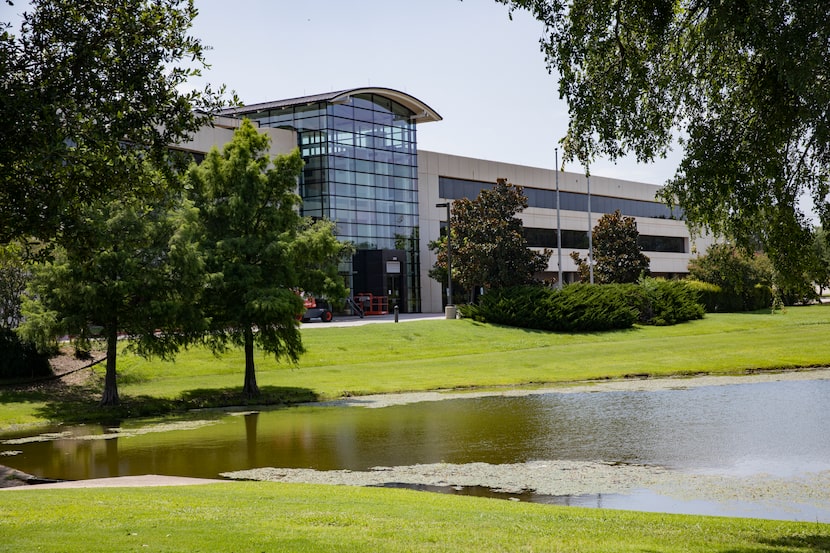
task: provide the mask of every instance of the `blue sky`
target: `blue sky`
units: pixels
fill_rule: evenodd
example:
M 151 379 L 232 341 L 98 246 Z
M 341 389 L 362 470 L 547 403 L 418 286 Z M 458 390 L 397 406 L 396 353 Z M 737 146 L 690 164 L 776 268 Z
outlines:
M 555 148 L 567 129 L 567 106 L 558 96 L 557 78 L 548 74 L 538 43 L 543 31 L 541 24 L 524 12 L 516 12 L 511 22 L 507 7 L 492 0 L 195 0 L 199 12 L 192 33 L 213 49 L 206 54 L 212 67 L 204 76 L 211 84 L 227 84 L 246 104 L 364 86 L 378 86 L 402 90 L 422 100 L 443 116 L 444 121 L 419 125 L 419 146 L 426 150 L 553 169 Z M 652 164 L 638 164 L 632 159 L 594 161 L 590 168 L 591 174 L 659 184 L 672 177 L 680 160 L 679 150 Z M 3 20 L 15 19 L 5 14 L 22 12 L 29 4 L 21 0 L 12 7 L 0 2 Z M 567 164 L 564 170 L 582 172 L 583 168 Z M 812 216 L 809 201 L 801 205 Z
M 199 12 L 192 33 L 213 49 L 207 55 L 212 67 L 204 77 L 213 84 L 227 84 L 246 104 L 365 86 L 389 87 L 407 92 L 434 108 L 445 120 L 418 126 L 419 147 L 428 150 L 553 169 L 554 149 L 567 129 L 567 106 L 558 97 L 557 79 L 547 72 L 538 41 L 543 31 L 541 24 L 522 11 L 509 20 L 507 7 L 492 0 L 311 0 L 295 1 L 233 0 L 195 0 Z M 591 167 L 592 174 L 660 184 L 673 175 L 679 158 L 676 153 L 652 165 L 638 165 L 631 160 L 594 162 Z M 565 166 L 568 171 L 584 171 L 580 166 Z

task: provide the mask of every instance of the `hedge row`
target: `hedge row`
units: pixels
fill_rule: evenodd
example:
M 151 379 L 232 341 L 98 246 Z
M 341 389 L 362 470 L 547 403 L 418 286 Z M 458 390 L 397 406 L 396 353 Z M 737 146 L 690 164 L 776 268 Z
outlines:
M 687 284 L 696 291 L 707 312 L 735 312 L 752 311 L 771 308 L 773 301 L 773 293 L 769 286 L 758 284 L 744 294 L 738 294 L 725 291 L 718 285 L 700 281 L 690 280 Z
M 638 322 L 645 324 L 670 325 L 689 320 L 703 318 L 704 308 L 698 301 L 696 291 L 681 281 L 666 281 L 654 279 L 645 279 L 639 284 L 611 284 L 605 285 L 571 284 L 561 290 L 538 286 L 522 286 L 491 291 L 481 297 L 478 305 L 461 307 L 463 315 L 484 322 L 550 331 L 569 332 L 601 331 L 628 328 Z

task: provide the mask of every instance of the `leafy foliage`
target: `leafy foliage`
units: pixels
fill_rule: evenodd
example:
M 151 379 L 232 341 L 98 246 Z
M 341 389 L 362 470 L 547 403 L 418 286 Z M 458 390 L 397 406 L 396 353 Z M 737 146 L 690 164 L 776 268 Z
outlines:
M 247 118 L 222 151 L 214 148 L 200 165 L 193 165 L 187 174 L 193 199 L 199 209 L 202 232 L 200 247 L 204 254 L 209 278 L 202 300 L 203 310 L 210 320 L 208 339 L 215 351 L 222 351 L 230 344 L 242 346 L 245 352 L 245 377 L 243 392 L 247 397 L 259 396 L 253 353 L 255 344 L 279 358 L 295 362 L 304 351 L 298 325 L 303 309 L 303 301 L 297 292 L 301 290 L 337 299 L 347 296 L 342 279 L 337 276 L 337 264 L 350 250 L 349 246 L 336 240 L 333 223 L 326 221 L 310 222 L 299 215 L 300 198 L 295 192 L 303 164 L 299 151 L 269 159 L 269 137 L 260 133 Z
M 827 232 L 822 226 L 815 230 L 812 245 L 813 254 L 812 258 L 813 262 L 808 269 L 808 280 L 816 286 L 822 291 L 830 287 L 830 237 Z
M 774 301 L 772 289 L 768 286 L 757 284 L 743 296 L 738 296 L 725 290 L 719 286 L 706 282 L 695 280 L 686 280 L 687 285 L 697 291 L 698 296 L 706 311 L 711 313 L 720 312 L 724 313 L 733 312 L 754 311 L 768 309 L 773 305 Z
M 830 18 L 825 0 L 754 0 L 717 2 L 685 0 L 659 0 L 652 2 L 620 2 L 616 0 L 496 0 L 515 9 L 527 9 L 547 27 L 541 43 L 550 70 L 560 76 L 560 94 L 569 104 L 570 120 L 565 145 L 566 156 L 587 165 L 597 154 L 615 158 L 631 152 L 641 161 L 666 155 L 676 131 L 685 154 L 677 172 L 664 191 L 666 201 L 680 204 L 690 225 L 733 238 L 745 247 L 758 239 L 782 279 L 800 279 L 808 259 L 811 229 L 797 203 L 802 194 L 810 195 L 824 224 L 830 219 L 827 195 L 830 188 L 830 126 L 827 119 L 830 100 Z
M 16 35 L 8 22 L 0 24 L 0 244 L 16 237 L 73 240 L 83 223 L 85 205 L 130 191 L 149 196 L 159 191 L 160 180 L 138 180 L 146 161 L 165 172 L 165 186 L 174 186 L 173 170 L 176 165 L 167 145 L 182 141 L 207 120 L 205 114 L 219 105 L 220 94 L 210 90 L 183 92 L 188 79 L 205 67 L 203 44 L 187 33 L 197 12 L 192 0 L 104 0 L 79 2 L 72 0 L 32 0 Z
M 203 284 L 204 267 L 193 239 L 196 212 L 189 204 L 172 195 L 164 202 L 150 204 L 135 198 L 93 204 L 84 209 L 84 240 L 55 250 L 53 258 L 36 266 L 23 307 L 25 321 L 20 328 L 21 335 L 42 342 L 61 334 L 69 334 L 79 349 L 88 350 L 90 340 L 103 339 L 107 346 L 107 366 L 102 405 L 119 404 L 116 367 L 119 335 L 129 338 L 129 348 L 142 355 L 157 355 L 167 359 L 192 338 L 186 331 L 198 333 L 202 326 L 197 300 Z
M 528 207 L 527 200 L 520 187 L 510 184 L 504 179 L 499 179 L 492 189 L 482 191 L 476 199 L 460 199 L 453 202 L 451 212 L 453 272 L 453 282 L 470 291 L 480 287 L 495 289 L 533 282 L 536 274 L 545 270 L 551 252 L 547 250 L 540 253 L 529 249 L 524 235 L 522 221 L 515 215 Z M 437 280 L 446 279 L 446 239 L 431 242 L 429 246 L 439 257 L 429 276 Z
M 705 255 L 692 259 L 689 263 L 689 278 L 717 286 L 717 290 L 704 291 L 705 303 L 708 311 L 720 311 L 724 312 L 757 310 L 771 306 L 771 288 L 773 281 L 773 271 L 768 259 L 762 254 L 748 255 L 734 245 L 725 243 L 718 243 L 709 247 Z
M 624 217 L 617 209 L 614 213 L 603 215 L 593 229 L 593 241 L 594 282 L 598 284 L 623 283 L 633 283 L 642 277 L 650 275 L 650 260 L 641 250 L 638 244 L 639 235 L 634 217 Z M 576 264 L 582 281 L 589 281 L 588 259 L 582 259 L 576 251 L 570 254 Z
M 21 308 L 21 297 L 27 285 L 29 274 L 28 268 L 23 256 L 23 248 L 17 243 L 9 243 L 4 246 L 0 244 L 0 328 L 13 329 L 19 325 L 22 319 Z

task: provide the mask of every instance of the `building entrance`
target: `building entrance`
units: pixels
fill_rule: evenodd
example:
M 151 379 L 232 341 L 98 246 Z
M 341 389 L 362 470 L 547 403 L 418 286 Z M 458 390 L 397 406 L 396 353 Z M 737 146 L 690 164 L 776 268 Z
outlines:
M 372 312 L 379 310 L 392 313 L 396 305 L 401 313 L 407 312 L 406 269 L 406 252 L 402 250 L 359 250 L 355 255 L 353 261 L 354 273 L 352 287 L 352 296 L 362 298 L 362 302 L 370 301 L 373 306 Z

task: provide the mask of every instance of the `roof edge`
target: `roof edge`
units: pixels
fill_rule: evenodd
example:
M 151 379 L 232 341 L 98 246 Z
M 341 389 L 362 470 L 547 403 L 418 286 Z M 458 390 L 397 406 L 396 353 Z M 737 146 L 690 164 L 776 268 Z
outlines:
M 360 94 L 377 94 L 390 99 L 404 106 L 414 113 L 412 117 L 413 122 L 420 123 L 439 121 L 444 119 L 428 105 L 410 94 L 390 88 L 376 87 L 362 87 L 327 93 L 253 104 L 221 110 L 220 115 L 241 115 L 262 110 L 321 102 L 330 103 L 345 103 L 353 96 Z

